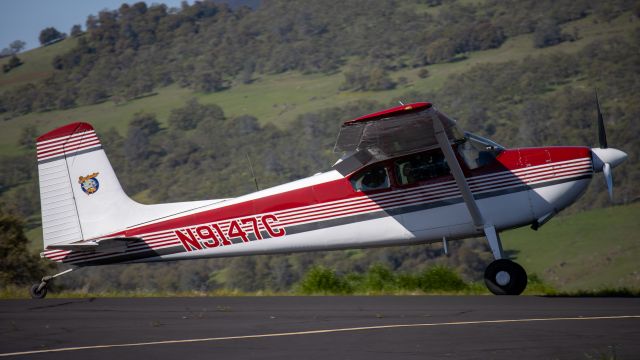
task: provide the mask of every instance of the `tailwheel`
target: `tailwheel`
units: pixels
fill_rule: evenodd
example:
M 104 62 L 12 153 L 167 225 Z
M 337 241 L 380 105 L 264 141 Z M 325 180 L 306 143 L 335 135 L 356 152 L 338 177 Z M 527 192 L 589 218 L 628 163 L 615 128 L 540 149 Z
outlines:
M 54 275 L 48 276 L 43 277 L 40 283 L 32 285 L 29 291 L 32 299 L 42 299 L 46 296 L 49 282 L 55 278 L 63 275 L 73 271 L 76 268 L 70 268 Z
M 487 287 L 494 295 L 518 295 L 523 292 L 527 285 L 527 275 L 525 270 L 518 264 L 512 261 L 505 259 L 499 259 L 492 262 L 486 269 L 484 275 L 484 280 Z
M 47 293 L 47 282 L 42 282 L 44 283 L 40 283 L 32 285 L 30 289 L 30 295 L 32 299 L 44 299 Z

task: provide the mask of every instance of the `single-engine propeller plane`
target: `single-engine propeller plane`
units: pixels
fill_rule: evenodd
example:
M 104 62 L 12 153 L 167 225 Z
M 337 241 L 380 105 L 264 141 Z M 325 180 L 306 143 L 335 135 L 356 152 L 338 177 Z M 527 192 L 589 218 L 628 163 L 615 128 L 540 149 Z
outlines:
M 503 230 L 529 225 L 537 229 L 583 194 L 595 172 L 603 172 L 612 197 L 612 169 L 626 159 L 626 153 L 607 146 L 603 119 L 598 105 L 599 148 L 577 147 L 506 148 L 492 141 L 458 129 L 456 122 L 430 103 L 420 102 L 396 107 L 342 123 L 335 149 L 341 156 L 328 172 L 235 198 L 152 205 L 143 205 L 133 201 L 124 192 L 92 126 L 87 123 L 72 123 L 44 134 L 37 139 L 37 152 L 45 258 L 73 266 L 62 273 L 45 277 L 31 288 L 32 298 L 44 298 L 51 279 L 81 267 L 107 264 L 169 261 L 187 259 L 237 256 L 429 243 L 459 239 L 482 236 L 486 238 L 495 259 L 486 269 L 484 277 L 488 289 L 495 294 L 519 295 L 527 285 L 527 274 L 520 265 L 505 258 L 499 234 Z

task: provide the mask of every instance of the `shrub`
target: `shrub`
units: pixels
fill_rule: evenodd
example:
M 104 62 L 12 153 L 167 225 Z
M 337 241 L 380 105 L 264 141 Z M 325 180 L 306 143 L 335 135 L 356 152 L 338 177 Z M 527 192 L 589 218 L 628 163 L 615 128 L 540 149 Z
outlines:
M 407 291 L 438 292 L 469 290 L 469 286 L 451 269 L 443 266 L 436 266 L 416 274 L 406 273 L 396 274 L 389 268 L 380 264 L 373 264 L 365 274 L 350 273 L 345 276 L 339 276 L 332 269 L 321 267 L 314 267 L 307 273 L 299 285 L 300 292 L 307 294 L 335 294 L 366 293 L 394 293 L 398 291 Z
M 466 289 L 468 286 L 452 269 L 442 266 L 436 266 L 426 270 L 417 276 L 416 281 L 418 288 L 424 292 L 435 291 L 458 291 Z
M 380 264 L 374 264 L 369 269 L 363 279 L 361 286 L 363 291 L 368 292 L 374 291 L 372 292 L 392 291 L 396 289 L 397 287 L 395 274 L 387 267 Z
M 317 266 L 310 269 L 299 284 L 300 291 L 305 294 L 344 294 L 353 293 L 352 289 L 346 281 L 340 277 L 332 270 L 328 268 Z
M 8 63 L 3 65 L 3 72 L 6 73 L 19 66 L 23 64 L 21 60 L 15 55 L 13 55 L 8 62 Z

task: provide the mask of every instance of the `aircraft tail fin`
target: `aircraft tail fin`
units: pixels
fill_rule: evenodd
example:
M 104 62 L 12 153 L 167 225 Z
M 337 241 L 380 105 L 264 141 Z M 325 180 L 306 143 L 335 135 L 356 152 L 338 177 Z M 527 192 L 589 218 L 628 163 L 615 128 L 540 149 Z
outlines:
M 37 152 L 43 235 L 44 248 L 58 244 L 68 244 L 93 238 L 114 231 L 124 222 L 121 218 L 139 205 L 128 197 L 123 190 L 103 149 L 93 127 L 89 123 L 77 122 L 55 129 L 37 138 Z

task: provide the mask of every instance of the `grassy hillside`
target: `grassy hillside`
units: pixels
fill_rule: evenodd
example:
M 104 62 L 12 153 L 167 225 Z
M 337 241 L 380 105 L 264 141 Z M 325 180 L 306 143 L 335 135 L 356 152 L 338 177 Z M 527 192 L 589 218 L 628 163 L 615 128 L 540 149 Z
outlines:
M 16 140 L 22 128 L 28 124 L 37 124 L 39 131 L 43 132 L 72 121 L 89 121 L 100 131 L 113 127 L 122 132 L 134 114 L 138 111 L 155 113 L 159 121 L 165 122 L 171 110 L 184 105 L 187 99 L 196 96 L 202 104 L 216 103 L 223 108 L 227 116 L 232 117 L 245 114 L 253 115 L 261 121 L 283 126 L 302 114 L 361 99 L 388 102 L 410 90 L 426 91 L 439 89 L 449 75 L 462 73 L 477 64 L 502 62 L 555 52 L 576 52 L 596 39 L 629 34 L 639 21 L 628 12 L 611 21 L 597 23 L 592 16 L 563 25 L 565 32 L 579 34 L 578 41 L 566 42 L 547 48 L 539 49 L 533 48 L 532 35 L 521 35 L 508 39 L 500 48 L 469 53 L 463 61 L 426 66 L 431 76 L 421 79 L 417 74 L 423 68 L 405 69 L 391 73 L 393 79 L 405 77 L 409 82 L 389 91 L 352 92 L 339 90 L 344 78 L 341 72 L 330 75 L 317 74 L 308 75 L 292 72 L 275 75 L 262 75 L 250 84 L 236 84 L 228 90 L 209 94 L 195 94 L 190 90 L 173 85 L 160 89 L 154 95 L 138 99 L 122 104 L 116 104 L 110 101 L 94 105 L 77 107 L 69 110 L 32 113 L 0 123 L 0 154 L 12 154 L 19 151 Z M 50 63 L 56 53 L 64 51 L 73 45 L 73 39 L 49 47 L 36 49 L 20 55 L 25 64 L 8 74 L 0 76 L 0 89 L 5 89 L 28 79 L 38 79 L 51 71 Z
M 559 289 L 565 291 L 625 287 L 640 288 L 640 269 L 638 258 L 640 251 L 640 202 L 626 206 L 619 206 L 583 212 L 578 214 L 556 218 L 536 232 L 528 228 L 523 228 L 505 232 L 502 236 L 506 250 L 512 252 L 516 260 L 531 274 L 536 274 Z
M 44 47 L 37 48 L 17 55 L 22 60 L 23 64 L 7 73 L 0 74 L 0 89 L 4 90 L 8 89 L 31 82 L 45 79 L 51 75 L 53 70 L 52 62 L 55 56 L 66 52 L 73 48 L 77 43 L 77 38 L 68 38 L 60 42 Z M 9 58 L 0 59 L 0 67 L 9 61 Z

